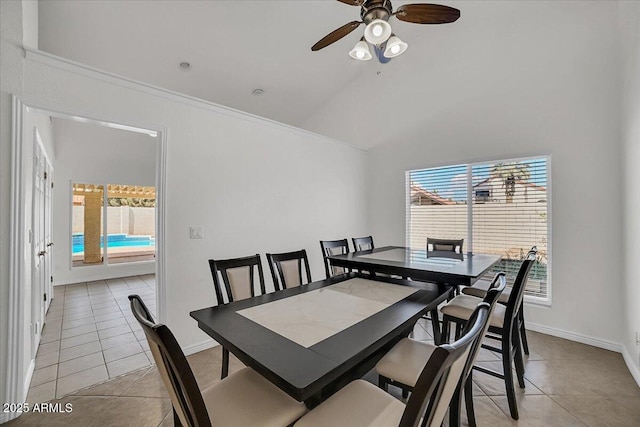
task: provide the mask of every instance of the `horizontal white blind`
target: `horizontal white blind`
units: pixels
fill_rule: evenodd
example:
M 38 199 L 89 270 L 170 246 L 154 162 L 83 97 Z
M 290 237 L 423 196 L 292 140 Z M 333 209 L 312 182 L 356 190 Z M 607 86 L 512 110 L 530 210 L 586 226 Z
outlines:
M 465 238 L 464 253 L 473 239 L 473 252 L 502 255 L 502 262 L 486 275 L 489 280 L 497 271 L 506 271 L 508 283 L 513 283 L 523 258 L 532 246 L 538 246 L 538 256 L 530 275 L 525 294 L 544 299 L 550 298 L 547 278 L 548 258 L 548 182 L 546 158 L 535 158 L 514 162 L 494 162 L 471 165 L 472 183 L 471 194 L 468 194 L 466 185 L 467 169 L 465 165 L 410 171 L 408 221 L 409 247 L 424 249 L 427 237 L 459 239 Z M 472 222 L 473 236 L 467 236 L 468 221 Z M 467 202 L 472 203 L 472 217 L 467 216 Z
M 427 238 L 453 239 L 467 239 L 467 223 L 468 219 L 466 203 L 467 195 L 467 169 L 465 165 L 410 171 L 409 175 L 410 181 L 409 246 L 415 249 L 426 249 Z M 463 252 L 465 251 L 468 244 L 464 243 Z
M 475 252 L 497 254 L 502 256 L 502 261 L 486 276 L 492 276 L 498 271 L 504 271 L 507 275 L 507 282 L 511 284 L 515 279 L 522 261 L 533 245 L 538 247 L 538 260 L 530 273 L 525 294 L 546 299 L 548 295 L 547 280 L 547 197 L 547 162 L 545 158 L 539 158 L 516 162 L 500 162 L 472 165 L 473 190 L 473 239 Z

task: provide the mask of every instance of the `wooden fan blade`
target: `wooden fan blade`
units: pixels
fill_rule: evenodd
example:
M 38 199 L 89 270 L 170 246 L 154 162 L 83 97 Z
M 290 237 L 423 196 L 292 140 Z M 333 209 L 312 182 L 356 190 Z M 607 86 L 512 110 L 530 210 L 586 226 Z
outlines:
M 347 35 L 358 27 L 362 23 L 358 21 L 353 21 L 346 24 L 330 33 L 323 38 L 312 46 L 311 50 L 316 51 L 321 49 L 337 41 Z
M 406 22 L 422 24 L 441 24 L 455 22 L 460 16 L 460 11 L 454 8 L 442 5 L 432 4 L 408 4 L 399 7 L 395 13 L 396 17 L 401 20 Z
M 338 0 L 338 1 L 348 5 L 357 6 L 362 6 L 364 0 Z

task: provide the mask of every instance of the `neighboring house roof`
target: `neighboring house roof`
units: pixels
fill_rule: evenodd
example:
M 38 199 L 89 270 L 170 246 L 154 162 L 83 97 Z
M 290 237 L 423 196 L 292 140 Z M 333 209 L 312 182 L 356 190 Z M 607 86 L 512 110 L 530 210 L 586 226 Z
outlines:
M 433 192 L 428 191 L 419 186 L 415 184 L 411 184 L 411 200 L 413 201 L 416 197 L 420 196 L 421 197 L 430 199 L 434 204 L 445 205 L 454 205 L 455 203 L 453 200 L 447 199 L 440 196 Z
M 519 184 L 527 187 L 534 188 L 541 191 L 546 191 L 546 187 L 541 186 L 534 184 L 530 182 L 519 180 L 515 180 L 516 184 Z M 489 181 L 496 180 L 496 179 L 501 181 L 502 179 L 500 177 L 496 176 L 489 176 L 491 177 L 485 179 L 477 184 L 473 185 L 474 188 L 480 186 L 489 182 Z

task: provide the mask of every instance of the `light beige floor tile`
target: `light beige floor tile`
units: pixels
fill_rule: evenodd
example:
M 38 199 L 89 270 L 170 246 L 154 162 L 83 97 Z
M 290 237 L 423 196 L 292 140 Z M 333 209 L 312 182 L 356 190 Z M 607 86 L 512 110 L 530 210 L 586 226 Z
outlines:
M 110 313 L 104 314 L 94 316 L 96 323 L 97 323 L 118 318 L 122 317 L 122 312 L 114 312 Z
M 52 341 L 54 342 L 44 343 L 39 345 L 37 352 L 37 357 L 41 356 L 58 351 L 60 347 L 60 342 L 58 341 Z
M 40 343 L 43 344 L 50 342 L 57 341 L 59 341 L 61 337 L 61 330 L 50 330 L 45 333 L 42 334 L 41 337 Z
M 75 358 L 102 351 L 102 348 L 99 341 L 94 341 L 88 343 L 60 350 L 60 354 L 59 361 L 64 362 Z
M 113 379 L 98 385 L 93 386 L 82 390 L 77 391 L 74 395 L 95 396 L 120 396 L 147 372 L 149 368 L 143 368 Z
M 79 319 L 73 320 L 63 320 L 62 327 L 63 330 L 79 327 L 95 323 L 94 320 L 93 316 L 89 317 L 87 317 Z
M 96 331 L 96 325 L 92 323 L 85 325 L 63 330 L 61 336 L 62 339 L 70 338 L 76 336 L 85 334 Z
M 64 328 L 64 324 L 68 321 L 76 320 L 85 319 L 85 321 L 93 323 L 93 316 L 92 311 L 85 311 L 85 312 L 70 314 L 65 314 L 63 318 L 63 330 Z
M 105 363 L 103 355 L 100 351 L 63 362 L 58 365 L 58 378 L 64 377 L 84 370 L 98 366 Z
M 59 378 L 57 388 L 56 397 L 60 398 L 70 393 L 85 387 L 105 381 L 109 378 L 106 367 L 104 364 L 64 377 Z
M 112 362 L 119 359 L 141 353 L 144 351 L 141 345 L 137 342 L 131 342 L 119 346 L 108 349 L 104 351 L 104 360 L 108 363 Z
M 127 320 L 123 317 L 105 321 L 97 323 L 96 326 L 98 330 L 99 331 L 117 326 L 123 325 L 127 325 Z
M 39 369 L 34 370 L 31 381 L 30 386 L 33 387 L 55 380 L 57 376 L 57 371 L 58 365 L 53 365 Z
M 103 340 L 112 337 L 129 333 L 132 333 L 132 331 L 128 324 L 120 324 L 120 325 L 98 331 L 98 334 L 101 340 Z
M 107 364 L 107 368 L 109 373 L 109 377 L 113 378 L 131 371 L 139 369 L 150 365 L 149 361 L 147 357 L 144 353 L 140 353 L 130 356 L 108 363 Z
M 97 332 L 88 333 L 61 340 L 60 349 L 64 349 L 88 343 L 89 342 L 95 341 L 99 340 Z
M 560 427 L 585 426 L 585 424 L 580 421 L 546 395 L 522 395 L 517 398 L 519 415 L 518 426 L 556 426 Z M 491 398 L 507 417 L 510 413 L 506 396 L 496 396 Z
M 135 336 L 132 332 L 127 334 L 119 335 L 101 340 L 102 349 L 105 350 L 118 346 L 128 343 L 137 341 Z
M 134 398 L 113 398 L 113 405 L 108 406 L 100 415 L 100 419 L 96 419 L 89 427 L 118 427 L 126 425 L 131 426 L 157 426 L 171 409 L 171 404 L 169 399 L 156 399 Z
M 579 359 L 575 360 L 559 359 L 540 361 L 529 361 L 526 366 L 525 377 L 546 394 L 575 395 L 624 396 L 634 396 L 640 400 L 640 389 L 631 376 L 620 355 L 617 359 L 610 359 L 609 355 L 602 359 Z
M 122 394 L 122 396 L 146 397 L 161 398 L 168 397 L 168 394 L 156 367 L 152 367 L 147 372 Z M 202 386 L 199 382 L 200 387 L 202 388 Z
M 640 426 L 640 399 L 634 397 L 622 396 L 605 397 L 597 396 L 569 396 L 551 395 L 550 397 L 565 409 L 574 415 L 580 420 L 589 426 L 634 427 Z
M 59 357 L 59 350 L 54 352 L 49 353 L 42 355 L 37 355 L 35 362 L 35 369 L 38 369 L 53 365 L 58 363 Z
M 31 404 L 47 402 L 55 398 L 56 386 L 56 379 L 39 385 L 30 387 L 28 393 L 27 398 L 27 402 Z

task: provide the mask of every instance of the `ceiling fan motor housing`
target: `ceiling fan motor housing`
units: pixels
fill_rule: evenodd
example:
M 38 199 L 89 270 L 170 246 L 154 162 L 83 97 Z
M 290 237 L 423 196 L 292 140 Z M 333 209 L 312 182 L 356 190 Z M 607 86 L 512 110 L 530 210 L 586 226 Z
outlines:
M 361 18 L 364 23 L 368 25 L 372 21 L 376 19 L 380 19 L 386 21 L 388 21 L 392 13 L 392 6 L 390 0 L 369 0 L 364 3 L 361 12 Z

